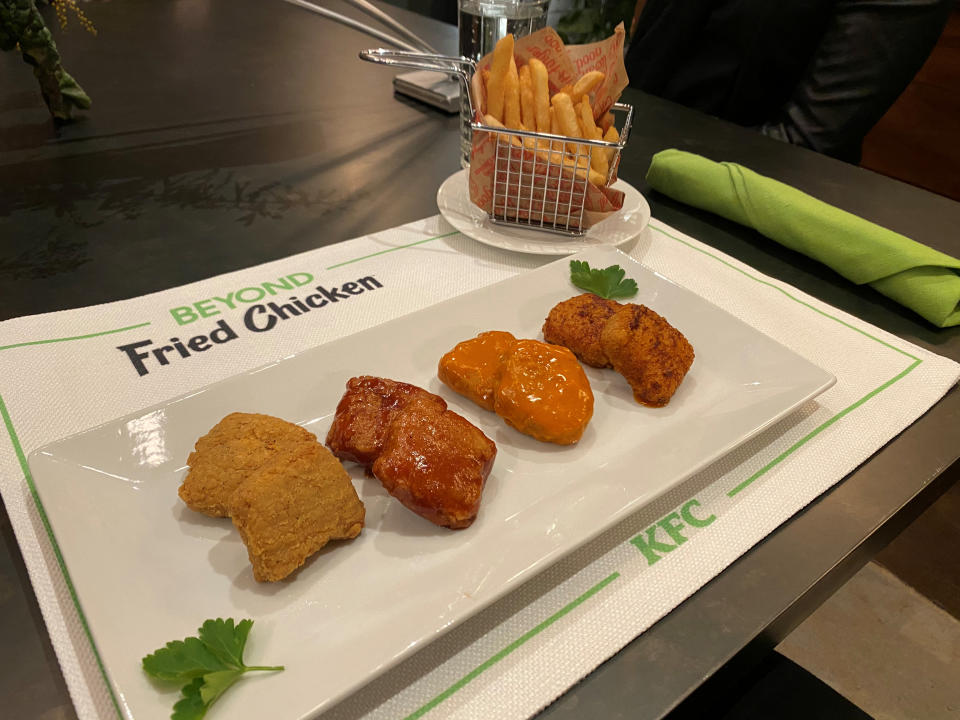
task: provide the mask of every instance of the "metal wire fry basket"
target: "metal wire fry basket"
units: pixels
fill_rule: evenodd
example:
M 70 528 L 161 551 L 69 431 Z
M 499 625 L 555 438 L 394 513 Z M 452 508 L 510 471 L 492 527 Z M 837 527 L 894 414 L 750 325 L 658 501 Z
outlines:
M 474 133 L 490 133 L 494 137 L 495 147 L 491 210 L 489 216 L 494 224 L 529 227 L 572 236 L 582 236 L 588 229 L 584 217 L 590 180 L 591 156 L 595 153 L 606 153 L 608 163 L 607 174 L 601 179 L 604 186 L 616 174 L 622 150 L 628 139 L 633 117 L 633 106 L 617 103 L 612 108 L 616 125 L 622 128 L 618 142 L 578 139 L 543 133 L 492 127 L 476 122 L 470 123 Z
M 546 133 L 495 127 L 474 121 L 470 125 L 476 142 L 477 133 L 489 133 L 495 145 L 491 207 L 488 218 L 495 224 L 532 228 L 570 236 L 583 236 L 588 230 L 585 214 L 590 181 L 591 154 L 601 152 L 607 154 L 608 170 L 602 184 L 607 185 L 617 171 L 622 150 L 628 141 L 633 119 L 633 106 L 616 102 L 611 109 L 620 136 L 617 142 L 574 138 Z M 458 77 L 469 104 L 471 119 L 476 117 L 471 81 L 477 64 L 468 58 L 381 49 L 361 51 L 361 59 L 382 64 L 445 72 Z

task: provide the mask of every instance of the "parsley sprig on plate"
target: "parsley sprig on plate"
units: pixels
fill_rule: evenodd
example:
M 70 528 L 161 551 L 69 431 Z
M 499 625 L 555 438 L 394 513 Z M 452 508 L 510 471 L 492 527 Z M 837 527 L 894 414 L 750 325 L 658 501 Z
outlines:
M 172 720 L 200 720 L 215 701 L 245 673 L 251 671 L 281 671 L 283 666 L 246 666 L 243 661 L 243 652 L 253 621 L 246 618 L 235 624 L 233 619 L 219 619 L 204 622 L 197 635 L 171 642 L 142 659 L 143 670 L 154 679 L 174 683 L 186 683 L 181 689 L 182 697 L 173 707 Z
M 577 287 L 607 299 L 617 299 L 631 297 L 638 292 L 637 283 L 632 279 L 624 279 L 625 271 L 618 265 L 613 265 L 601 270 L 590 267 L 586 261 L 570 260 L 571 282 Z

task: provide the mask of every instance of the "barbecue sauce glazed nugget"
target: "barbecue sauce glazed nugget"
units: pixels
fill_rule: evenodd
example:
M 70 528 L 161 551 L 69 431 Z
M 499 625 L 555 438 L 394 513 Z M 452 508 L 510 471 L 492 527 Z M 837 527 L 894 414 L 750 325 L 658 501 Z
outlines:
M 694 350 L 682 333 L 671 325 L 660 315 L 646 306 L 630 304 L 621 307 L 605 324 L 601 336 L 601 345 L 613 368 L 624 376 L 632 388 L 635 402 L 652 407 L 665 406 L 679 386 L 694 361 Z
M 397 414 L 414 398 L 426 398 L 447 408 L 442 398 L 414 385 L 378 377 L 362 376 L 351 378 L 347 383 L 347 389 L 338 404 L 333 422 L 326 438 L 326 444 L 337 457 L 359 463 L 369 472 L 374 461 L 380 453 L 390 425 Z
M 496 389 L 499 370 L 506 356 L 517 341 L 511 333 L 503 331 L 488 331 L 480 334 L 475 338 L 459 343 L 442 357 L 438 365 L 438 378 L 455 391 L 488 410 L 494 410 L 494 396 Z
M 602 298 L 592 293 L 584 293 L 562 302 L 553 307 L 549 313 L 542 328 L 543 335 L 546 342 L 567 347 L 585 364 L 599 368 L 608 368 L 612 366 L 601 344 L 601 334 L 608 320 L 623 306 L 615 301 Z
M 228 517 L 230 498 L 240 485 L 263 465 L 277 456 L 298 450 L 302 445 L 317 444 L 317 439 L 312 433 L 292 423 L 268 415 L 244 413 L 232 413 L 224 418 L 195 444 L 195 449 L 188 458 L 187 463 L 190 469 L 178 491 L 179 496 L 193 510 L 215 517 Z
M 230 499 L 230 515 L 246 546 L 255 579 L 261 582 L 282 580 L 305 563 L 308 558 L 332 540 L 354 538 L 360 533 L 364 522 L 365 511 L 348 475 L 340 463 L 326 448 L 314 442 L 271 460 L 245 480 Z
M 416 386 L 383 378 L 365 376 L 349 379 L 345 393 L 339 404 L 326 442 L 336 456 L 361 463 L 395 497 L 408 508 L 438 525 L 453 528 L 469 527 L 477 515 L 482 491 L 496 455 L 496 446 L 477 427 L 447 408 L 446 402 L 440 397 Z
M 438 525 L 454 529 L 469 527 L 477 516 L 485 482 L 496 456 L 496 445 L 466 419 L 425 397 L 416 397 L 395 417 L 389 428 L 382 452 L 373 464 L 372 471 L 387 491 L 409 509 Z

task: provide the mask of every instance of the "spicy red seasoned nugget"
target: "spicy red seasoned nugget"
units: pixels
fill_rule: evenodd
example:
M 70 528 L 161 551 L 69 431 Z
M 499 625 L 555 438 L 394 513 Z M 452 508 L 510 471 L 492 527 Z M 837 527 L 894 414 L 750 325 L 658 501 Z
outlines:
M 601 345 L 600 339 L 603 328 L 607 321 L 622 305 L 616 301 L 602 298 L 592 293 L 584 293 L 557 304 L 550 311 L 542 329 L 543 335 L 546 342 L 567 347 L 584 363 L 593 367 L 604 368 L 611 366 L 608 358 Z
M 243 482 L 231 497 L 229 507 L 231 517 L 247 548 L 255 579 L 260 582 L 281 580 L 305 563 L 308 558 L 332 540 L 355 538 L 360 532 L 364 524 L 365 510 L 344 468 L 326 448 L 314 442 L 277 456 L 261 467 Z
M 601 344 L 614 369 L 625 377 L 632 388 L 635 402 L 652 407 L 662 407 L 666 405 L 679 386 L 694 361 L 694 350 L 682 333 L 671 325 L 660 315 L 646 306 L 630 304 L 622 307 L 605 324 L 601 337 Z
M 542 329 L 546 341 L 569 347 L 584 363 L 601 368 L 612 368 L 624 376 L 632 388 L 636 402 L 652 407 L 662 407 L 668 404 L 694 361 L 694 350 L 683 334 L 653 310 L 643 305 L 623 304 L 587 292 L 557 304 L 550 311 Z
M 278 418 L 261 414 L 233 413 L 224 418 L 197 442 L 187 461 L 190 468 L 178 492 L 182 500 L 193 510 L 215 517 L 229 516 L 228 504 L 232 494 L 246 478 L 276 456 L 295 450 L 305 444 L 317 444 L 317 438 L 304 428 Z

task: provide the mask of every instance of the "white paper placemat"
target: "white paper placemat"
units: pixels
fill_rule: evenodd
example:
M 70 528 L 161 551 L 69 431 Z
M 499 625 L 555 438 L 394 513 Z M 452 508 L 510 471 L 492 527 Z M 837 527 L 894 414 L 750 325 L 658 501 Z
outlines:
M 779 341 L 835 375 L 838 383 L 825 394 L 416 654 L 325 714 L 324 718 L 524 718 L 534 714 L 689 596 L 762 538 L 844 476 L 934 404 L 960 378 L 960 366 L 879 330 L 655 221 L 629 254 Z M 380 233 L 129 301 L 11 320 L 0 324 L 0 408 L 7 436 L 0 444 L 0 489 L 80 718 L 116 718 L 123 702 L 108 690 L 33 494 L 25 456 L 44 444 L 213 382 L 541 265 L 550 258 L 519 255 L 474 243 L 436 216 Z M 253 306 L 320 287 L 328 302 L 318 310 L 276 322 L 268 329 L 247 314 Z M 191 353 L 189 339 L 224 326 L 231 328 L 237 338 Z M 343 292 L 344 285 L 372 275 L 382 287 L 355 295 Z M 189 349 L 171 351 L 138 359 L 143 350 L 180 343 Z

